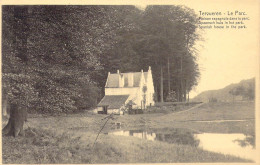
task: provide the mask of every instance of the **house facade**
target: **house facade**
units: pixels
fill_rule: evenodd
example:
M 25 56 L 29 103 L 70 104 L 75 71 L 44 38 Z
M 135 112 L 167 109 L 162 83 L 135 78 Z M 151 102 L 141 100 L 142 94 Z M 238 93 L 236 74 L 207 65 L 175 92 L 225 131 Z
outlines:
M 151 66 L 146 73 L 141 70 L 141 72 L 137 72 L 121 73 L 118 69 L 116 73 L 108 73 L 108 76 L 105 87 L 105 95 L 98 105 L 97 113 L 104 113 L 109 114 L 113 113 L 118 114 L 123 114 L 128 108 L 135 109 L 146 109 L 147 106 L 154 106 L 154 89 Z

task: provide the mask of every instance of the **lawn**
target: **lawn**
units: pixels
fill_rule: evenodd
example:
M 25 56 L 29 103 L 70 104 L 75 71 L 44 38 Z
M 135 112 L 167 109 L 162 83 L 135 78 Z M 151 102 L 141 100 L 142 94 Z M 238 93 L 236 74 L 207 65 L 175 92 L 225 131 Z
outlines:
M 255 117 L 255 110 L 254 112 L 255 107 L 254 102 L 234 102 L 236 103 L 228 102 L 214 102 L 212 103 L 208 103 L 204 104 L 198 108 L 188 112 L 183 115 L 182 113 L 176 114 L 172 114 L 171 118 L 176 121 L 180 121 L 185 120 L 185 121 L 192 120 L 233 120 L 254 119 Z
M 3 163 L 160 163 L 183 162 L 243 162 L 248 161 L 234 156 L 220 154 L 206 151 L 191 145 L 171 144 L 165 142 L 151 141 L 130 137 L 102 134 L 105 132 L 113 131 L 116 127 L 114 123 L 121 122 L 121 129 L 126 130 L 136 130 L 140 129 L 155 132 L 172 133 L 176 128 L 181 129 L 185 129 L 196 132 L 210 132 L 237 133 L 254 134 L 254 103 L 208 103 L 197 108 L 181 113 L 150 113 L 134 115 L 114 116 L 115 120 L 109 120 L 99 137 L 95 146 L 92 147 L 98 132 L 104 123 L 103 118 L 107 115 L 99 115 L 88 112 L 79 114 L 75 114 L 52 117 L 35 116 L 31 116 L 25 125 L 26 133 L 26 138 L 22 137 L 15 138 L 11 137 L 3 137 Z M 246 121 L 240 122 L 236 121 L 232 122 L 217 122 L 206 124 L 202 122 L 196 122 L 203 120 L 216 120 L 221 119 L 235 120 L 240 119 Z
M 107 135 L 101 134 L 94 147 L 93 144 L 95 137 L 93 133 L 85 132 L 83 136 L 75 137 L 75 134 L 69 133 L 58 134 L 52 131 L 48 131 L 40 129 L 26 129 L 26 138 L 21 137 L 14 139 L 13 137 L 9 138 L 3 137 L 3 163 L 21 163 L 25 164 L 32 163 L 38 164 L 39 163 L 96 163 L 160 163 L 183 162 L 251 162 L 236 157 L 219 154 L 201 150 L 201 149 L 187 145 L 183 145 L 169 144 L 162 142 L 142 140 L 132 137 L 126 137 L 111 135 Z
M 118 117 L 117 121 L 122 123 L 123 129 L 137 129 L 141 128 L 145 129 L 166 128 L 184 128 L 194 130 L 198 132 L 204 132 L 231 133 L 235 133 L 254 134 L 255 130 L 255 110 L 253 102 L 222 103 L 218 102 L 219 103 L 208 103 L 204 104 L 200 107 L 187 111 L 180 112 L 174 113 L 156 113 L 150 114 L 122 116 Z M 229 120 L 229 122 L 209 122 L 207 123 L 198 121 L 205 121 L 224 120 Z M 237 120 L 244 120 L 242 121 L 235 121 Z

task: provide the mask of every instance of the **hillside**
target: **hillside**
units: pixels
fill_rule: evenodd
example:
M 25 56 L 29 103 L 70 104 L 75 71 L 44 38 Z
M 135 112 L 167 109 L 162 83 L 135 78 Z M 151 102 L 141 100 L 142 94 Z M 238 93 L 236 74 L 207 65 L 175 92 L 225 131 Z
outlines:
M 255 78 L 250 78 L 252 79 L 243 80 L 238 83 L 234 84 L 231 84 L 221 89 L 217 90 L 211 90 L 205 91 L 201 93 L 192 99 L 192 101 L 212 102 L 220 101 L 229 102 L 233 101 L 237 101 L 254 100 L 255 92 Z

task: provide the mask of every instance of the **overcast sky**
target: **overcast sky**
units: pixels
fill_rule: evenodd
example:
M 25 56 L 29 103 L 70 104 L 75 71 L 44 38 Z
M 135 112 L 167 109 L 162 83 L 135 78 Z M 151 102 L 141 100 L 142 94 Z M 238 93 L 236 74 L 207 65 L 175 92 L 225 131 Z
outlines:
M 200 48 L 199 61 L 198 60 L 201 70 L 201 78 L 197 87 L 192 93 L 191 91 L 191 97 L 196 95 L 205 90 L 218 89 L 222 88 L 232 83 L 237 83 L 243 79 L 248 79 L 256 76 L 256 72 L 258 71 L 259 41 L 259 18 L 258 14 L 259 10 L 259 1 L 248 1 L 229 1 L 229 3 L 226 1 L 205 1 L 202 3 L 187 4 L 187 6 L 192 7 L 199 15 L 199 11 L 219 11 L 223 12 L 232 11 L 237 11 L 235 10 L 246 12 L 249 17 L 250 17 L 250 21 L 246 22 L 247 29 L 227 29 L 223 30 L 217 29 L 210 29 L 206 30 L 204 35 L 205 41 L 200 43 L 204 48 L 198 47 Z
M 259 0 L 233 0 L 229 1 L 219 0 L 218 1 L 214 0 L 207 1 L 203 0 L 179 1 L 178 0 L 169 2 L 178 5 L 185 5 L 195 10 L 195 11 L 199 16 L 199 11 L 210 12 L 217 11 L 215 12 L 239 11 L 246 12 L 250 19 L 251 20 L 246 22 L 247 29 L 238 29 L 236 30 L 232 29 L 228 30 L 210 29 L 204 31 L 203 36 L 205 41 L 199 43 L 197 47 L 200 50 L 198 62 L 201 70 L 201 77 L 198 86 L 190 94 L 191 98 L 195 96 L 203 91 L 207 90 L 220 89 L 232 83 L 237 83 L 242 80 L 251 78 L 255 76 L 258 70 L 259 42 L 259 12 Z

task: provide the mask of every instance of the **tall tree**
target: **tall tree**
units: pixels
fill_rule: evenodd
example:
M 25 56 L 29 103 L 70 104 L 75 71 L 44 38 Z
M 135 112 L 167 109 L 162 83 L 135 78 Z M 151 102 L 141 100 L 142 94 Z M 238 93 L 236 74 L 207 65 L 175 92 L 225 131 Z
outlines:
M 196 84 L 199 74 L 193 74 L 194 72 L 189 71 L 195 69 L 197 73 L 198 69 L 198 65 L 193 65 L 189 66 L 189 64 L 196 64 L 196 58 L 191 58 L 188 56 L 196 57 L 196 50 L 194 49 L 194 45 L 199 36 L 196 30 L 197 18 L 193 10 L 190 9 L 183 6 L 149 6 L 142 12 L 132 12 L 128 20 L 134 25 L 132 29 L 123 31 L 120 35 L 119 39 L 114 48 L 110 50 L 110 51 L 101 63 L 105 64 L 106 68 L 112 71 L 119 69 L 123 71 L 138 71 L 141 69 L 147 68 L 152 65 L 154 82 L 157 99 L 163 101 L 172 90 L 179 96 L 177 100 L 181 101 L 185 100 L 187 94 L 192 88 Z M 187 62 L 187 59 L 192 60 L 194 62 Z
M 160 36 L 169 49 L 166 50 L 164 57 L 159 53 L 156 55 L 164 58 L 168 58 L 162 64 L 162 66 L 167 66 L 163 70 L 167 71 L 167 77 L 165 77 L 166 81 L 168 78 L 168 89 L 162 89 L 163 82 L 161 84 L 161 90 L 166 91 L 165 95 L 161 93 L 165 98 L 170 91 L 170 80 L 179 82 L 179 85 L 173 89 L 178 92 L 179 97 L 179 101 L 183 101 L 185 97 L 186 89 L 184 75 L 189 73 L 185 73 L 184 67 L 189 67 L 183 61 L 191 55 L 194 56 L 194 47 L 195 41 L 199 39 L 199 36 L 196 30 L 197 18 L 193 10 L 183 6 L 148 6 L 145 11 L 143 15 L 143 21 L 141 26 L 149 37 L 149 35 L 156 36 Z M 176 73 L 180 76 L 177 77 L 170 73 L 170 68 L 180 71 Z M 198 78 L 198 74 L 195 75 L 189 74 L 197 79 Z M 155 70 L 159 70 L 158 65 L 154 67 Z M 165 49 L 165 47 L 161 47 L 161 51 Z M 177 65 L 173 64 L 178 61 Z M 158 85 L 158 81 L 154 83 Z M 162 76 L 160 77 L 164 77 L 162 72 Z M 150 60 L 154 60 L 153 58 Z M 174 71 L 171 72 L 175 73 Z
M 122 19 L 118 19 L 118 15 L 122 15 L 125 10 L 119 6 L 3 6 L 3 69 L 3 87 L 11 103 L 17 98 L 22 102 L 18 104 L 26 105 L 29 111 L 46 112 L 54 113 L 63 112 L 71 112 L 80 109 L 92 107 L 99 97 L 100 83 L 98 75 L 103 69 L 100 60 L 101 56 L 116 43 L 116 37 L 118 30 L 124 28 L 126 23 Z M 27 99 L 19 99 L 13 94 L 16 89 L 20 94 L 19 96 Z M 84 107 L 81 103 L 85 103 Z

